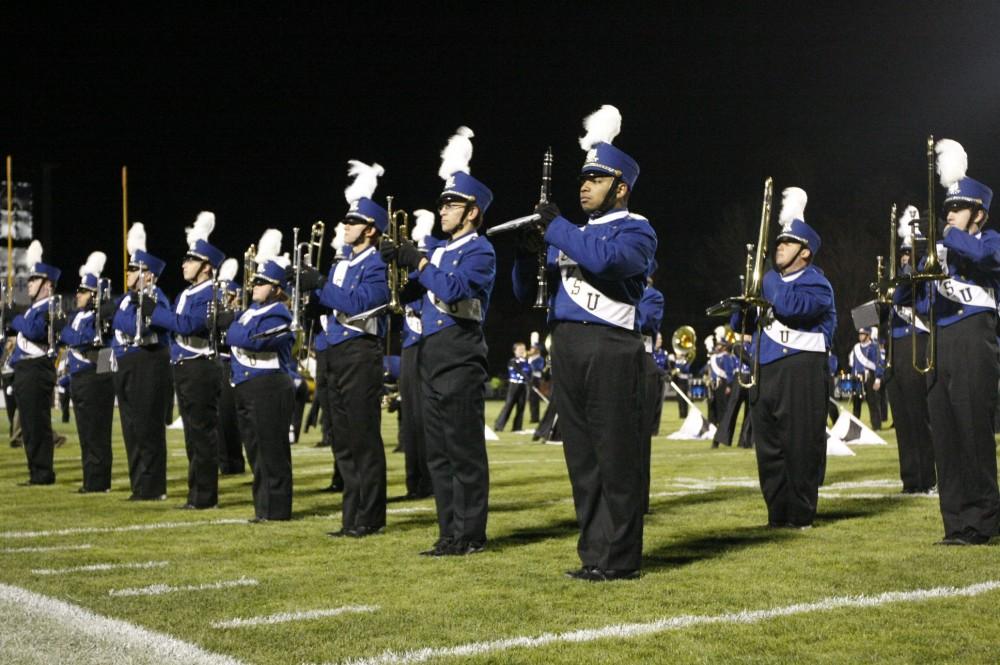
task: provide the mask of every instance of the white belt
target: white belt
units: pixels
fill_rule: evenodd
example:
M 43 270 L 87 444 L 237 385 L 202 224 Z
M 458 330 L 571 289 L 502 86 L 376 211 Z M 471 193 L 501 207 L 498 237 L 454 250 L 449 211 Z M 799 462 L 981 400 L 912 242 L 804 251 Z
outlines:
M 175 340 L 180 348 L 190 353 L 202 356 L 207 356 L 211 355 L 210 340 L 207 338 L 177 335 Z
M 126 334 L 120 330 L 116 329 L 115 332 L 115 336 L 118 342 L 123 346 L 127 346 L 131 345 L 138 346 L 145 346 L 159 343 L 159 341 L 157 333 L 151 333 L 143 337 L 136 338 Z
M 233 355 L 240 364 L 257 369 L 280 369 L 280 365 L 277 352 L 258 352 L 250 351 L 237 347 L 232 347 L 231 350 Z

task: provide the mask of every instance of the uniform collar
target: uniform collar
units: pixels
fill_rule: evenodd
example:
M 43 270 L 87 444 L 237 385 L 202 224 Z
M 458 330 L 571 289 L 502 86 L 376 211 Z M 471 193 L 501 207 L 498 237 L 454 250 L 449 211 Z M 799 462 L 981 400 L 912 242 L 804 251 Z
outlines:
M 459 238 L 448 243 L 445 247 L 445 251 L 451 251 L 479 237 L 478 232 L 473 231 Z
M 353 267 L 355 265 L 363 261 L 370 255 L 375 252 L 375 246 L 371 246 L 356 256 L 352 256 L 349 261 L 348 265 Z
M 800 270 L 790 274 L 786 275 L 781 275 L 779 272 L 779 275 L 784 282 L 789 282 L 797 280 L 800 277 L 808 270 L 810 266 L 808 265 Z
M 204 281 L 197 284 L 193 284 L 185 289 L 185 293 L 190 294 L 194 294 L 205 288 L 211 287 L 213 281 L 212 279 L 208 279 Z
M 50 300 L 52 296 L 48 296 L 32 304 L 30 308 L 31 310 L 47 305 Z
M 617 220 L 629 216 L 630 212 L 626 209 L 619 209 L 611 211 L 600 216 L 589 220 L 587 224 L 602 224 Z

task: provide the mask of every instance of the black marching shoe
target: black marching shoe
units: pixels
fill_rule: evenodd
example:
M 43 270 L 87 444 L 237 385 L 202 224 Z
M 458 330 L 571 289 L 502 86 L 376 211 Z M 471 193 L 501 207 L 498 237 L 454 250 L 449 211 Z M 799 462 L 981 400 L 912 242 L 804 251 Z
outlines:
M 327 532 L 327 535 L 333 537 L 345 537 L 349 535 L 349 530 L 345 528 L 342 528 L 336 531 Z
M 592 582 L 597 582 L 638 579 L 641 573 L 639 569 L 603 569 L 595 567 L 591 569 L 588 576 L 581 578 Z
M 486 541 L 470 540 L 457 540 L 452 543 L 445 553 L 446 556 L 464 556 L 483 552 L 486 548 Z
M 452 539 L 440 539 L 428 550 L 422 551 L 418 554 L 421 556 L 436 557 L 446 556 L 453 543 Z
M 256 517 L 255 515 L 255 517 L 248 520 L 248 523 L 253 524 L 259 524 L 266 523 L 269 521 L 267 518 L 261 517 Z
M 951 546 L 965 546 L 984 545 L 990 543 L 991 537 L 978 535 L 960 536 L 949 536 L 936 543 L 936 545 Z
M 567 577 L 572 579 L 587 580 L 591 574 L 595 567 L 591 566 L 582 566 L 580 569 L 567 571 L 563 574 Z
M 362 538 L 383 533 L 385 527 L 363 526 L 357 526 L 346 530 L 345 535 L 354 538 Z
M 331 484 L 325 487 L 320 490 L 321 492 L 332 493 L 339 493 L 343 491 L 343 485 L 335 484 L 331 483 Z

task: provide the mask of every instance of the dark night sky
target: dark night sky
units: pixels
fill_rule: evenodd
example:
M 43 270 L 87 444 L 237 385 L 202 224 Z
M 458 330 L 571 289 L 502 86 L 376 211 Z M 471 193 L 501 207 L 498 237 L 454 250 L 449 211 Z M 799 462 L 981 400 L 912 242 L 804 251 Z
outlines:
M 46 239 L 46 257 L 73 275 L 89 251 L 101 248 L 111 256 L 108 270 L 118 286 L 121 235 L 120 166 L 129 167 L 130 220 L 147 223 L 150 251 L 172 262 L 164 288 L 172 295 L 181 286 L 175 266 L 184 252 L 183 229 L 204 208 L 219 216 L 213 242 L 237 256 L 270 225 L 284 230 L 288 247 L 293 226 L 307 227 L 318 217 L 334 223 L 345 212 L 346 160 L 378 161 L 387 169 L 375 197 L 391 194 L 405 208 L 431 207 L 440 188 L 438 151 L 459 124 L 475 129 L 472 173 L 491 186 L 497 198 L 486 219 L 494 223 L 529 212 L 537 195 L 541 154 L 551 143 L 556 157 L 554 193 L 567 216 L 578 219 L 574 179 L 583 155 L 576 143 L 582 118 L 603 103 L 617 104 L 625 118 L 617 144 L 638 158 L 642 172 L 630 207 L 652 219 L 660 238 L 658 286 L 667 296 L 666 335 L 685 322 L 705 331 L 704 307 L 733 291 L 743 256 L 714 256 L 730 209 L 756 218 L 764 176 L 774 175 L 777 189 L 799 185 L 811 195 L 805 217 L 824 235 L 834 223 L 861 237 L 882 226 L 891 201 L 921 204 L 925 196 L 924 142 L 928 133 L 961 141 L 970 153 L 970 176 L 1000 186 L 1000 46 L 1000 4 L 984 2 L 650 4 L 561 3 L 536 6 L 429 3 L 375 6 L 356 12 L 344 3 L 167 3 L 139 14 L 132 5 L 77 7 L 20 2 L 5 8 L 3 57 L 7 87 L 0 113 L 0 151 L 13 155 L 16 177 L 36 182 L 36 236 Z M 486 325 L 494 370 L 500 369 L 512 341 L 541 326 L 538 314 L 516 307 L 510 294 L 511 241 L 499 239 L 496 296 Z M 51 176 L 51 209 L 40 200 L 43 164 Z M 704 269 L 721 261 L 732 269 L 718 276 Z M 874 250 L 865 247 L 864 266 L 874 266 Z M 841 276 L 827 269 L 836 290 Z

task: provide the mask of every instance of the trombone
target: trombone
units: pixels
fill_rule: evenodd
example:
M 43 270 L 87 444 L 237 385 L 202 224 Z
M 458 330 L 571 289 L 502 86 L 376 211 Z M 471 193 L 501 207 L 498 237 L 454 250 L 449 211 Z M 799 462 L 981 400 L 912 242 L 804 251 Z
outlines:
M 388 306 L 391 313 L 396 314 L 403 314 L 403 307 L 400 298 L 401 292 L 406 286 L 408 282 L 408 272 L 406 268 L 398 266 L 398 261 L 394 258 L 388 266 L 387 282 L 390 298 Z M 404 210 L 393 210 L 393 196 L 387 196 L 388 225 L 386 235 L 396 248 L 403 242 L 410 240 L 409 214 Z
M 740 296 L 730 297 L 706 309 L 707 316 L 729 316 L 735 308 L 742 311 L 740 331 L 738 338 L 738 358 L 741 370 L 737 380 L 741 386 L 748 389 L 756 385 L 759 375 L 759 357 L 760 335 L 763 324 L 763 314 L 769 304 L 763 299 L 761 292 L 764 264 L 771 214 L 773 195 L 773 177 L 767 177 L 765 181 L 758 238 L 756 244 L 746 244 L 747 254 L 744 274 L 741 278 L 743 288 Z M 746 362 L 746 348 L 743 342 L 747 334 L 747 318 L 753 308 L 759 309 L 756 324 L 757 341 L 752 364 Z M 751 366 L 749 378 L 745 379 L 742 367 Z
M 240 295 L 240 310 L 244 311 L 248 308 L 253 286 L 252 285 L 257 266 L 256 259 L 256 244 L 252 243 L 245 252 L 244 255 L 242 291 Z

